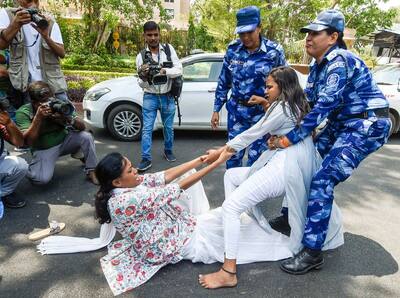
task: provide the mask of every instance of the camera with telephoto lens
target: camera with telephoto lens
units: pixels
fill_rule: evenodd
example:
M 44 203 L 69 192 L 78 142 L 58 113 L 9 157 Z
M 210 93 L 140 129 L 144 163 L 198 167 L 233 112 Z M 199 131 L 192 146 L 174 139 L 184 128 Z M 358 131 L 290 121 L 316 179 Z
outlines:
M 50 107 L 52 113 L 57 113 L 61 114 L 65 116 L 71 116 L 75 110 L 74 106 L 69 102 L 64 101 L 56 98 L 54 97 L 50 97 L 49 100 L 43 105 Z
M 162 85 L 167 83 L 168 79 L 166 75 L 165 74 L 161 74 L 160 71 L 163 68 L 172 68 L 173 65 L 171 61 L 167 61 L 165 62 L 161 65 L 153 60 L 151 52 L 147 51 L 145 54 L 144 64 L 145 63 L 149 65 L 148 76 L 148 83 L 151 85 Z
M 49 25 L 49 22 L 44 17 L 39 14 L 39 10 L 35 8 L 29 8 L 25 9 L 19 8 L 13 11 L 16 13 L 19 11 L 23 10 L 29 13 L 31 17 L 32 22 L 36 24 L 38 28 L 42 29 L 42 30 L 46 29 Z

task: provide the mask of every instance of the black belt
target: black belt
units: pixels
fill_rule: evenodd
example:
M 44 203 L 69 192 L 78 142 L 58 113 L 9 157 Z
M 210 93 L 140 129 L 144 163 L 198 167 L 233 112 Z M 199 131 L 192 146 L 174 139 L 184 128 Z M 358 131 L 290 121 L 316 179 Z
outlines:
M 361 113 L 349 115 L 348 116 L 347 118 L 351 119 L 352 118 L 356 118 L 367 119 L 374 116 L 380 118 L 388 118 L 389 116 L 389 108 L 377 108 L 379 109 L 369 110 L 365 111 Z
M 249 104 L 247 100 L 237 100 L 237 103 L 243 106 L 249 107 L 253 107 L 257 105 L 252 104 Z

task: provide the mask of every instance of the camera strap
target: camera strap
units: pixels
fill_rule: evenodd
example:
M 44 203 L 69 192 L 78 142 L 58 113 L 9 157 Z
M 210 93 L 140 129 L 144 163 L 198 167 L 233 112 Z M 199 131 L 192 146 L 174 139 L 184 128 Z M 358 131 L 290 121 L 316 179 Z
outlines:
M 181 125 L 181 121 L 182 115 L 180 110 L 179 101 L 179 97 L 176 97 L 174 96 L 175 103 L 177 107 L 178 117 L 178 123 L 179 127 Z M 162 45 L 164 49 L 168 61 L 172 61 L 171 56 L 171 52 L 170 47 L 168 43 Z

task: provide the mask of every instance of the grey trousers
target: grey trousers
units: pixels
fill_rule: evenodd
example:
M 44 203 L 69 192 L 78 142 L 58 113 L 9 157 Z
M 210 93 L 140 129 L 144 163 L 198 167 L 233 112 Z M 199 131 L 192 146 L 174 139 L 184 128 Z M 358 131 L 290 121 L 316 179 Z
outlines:
M 24 178 L 28 171 L 28 166 L 27 162 L 23 159 L 15 156 L 7 156 L 4 152 L 0 158 L 0 198 L 13 193 L 20 181 Z
M 29 170 L 27 176 L 33 184 L 47 184 L 52 179 L 54 172 L 56 162 L 59 157 L 64 155 L 76 153 L 80 149 L 84 156 L 86 173 L 95 168 L 97 164 L 97 158 L 95 150 L 95 146 L 93 136 L 89 133 L 85 131 L 70 131 L 66 137 L 62 144 L 43 150 L 34 151 L 32 160 L 29 166 Z

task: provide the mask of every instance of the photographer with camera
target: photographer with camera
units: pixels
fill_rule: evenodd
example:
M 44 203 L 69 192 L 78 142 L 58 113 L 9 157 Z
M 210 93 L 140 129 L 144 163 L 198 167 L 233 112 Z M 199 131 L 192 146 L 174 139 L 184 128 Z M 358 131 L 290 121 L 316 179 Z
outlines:
M 43 81 L 47 83 L 57 98 L 68 101 L 66 92 L 67 86 L 65 79 L 60 66 L 60 58 L 64 58 L 65 54 L 61 32 L 57 23 L 53 20 L 42 15 L 39 11 L 39 0 L 18 0 L 19 8 L 6 8 L 0 10 L 0 49 L 10 48 L 10 58 L 9 75 L 13 88 L 20 93 L 21 101 L 20 106 L 24 103 L 30 103 L 29 94 L 27 90 L 29 83 L 37 81 Z
M 33 157 L 29 166 L 29 170 L 27 176 L 34 184 L 46 184 L 51 180 L 57 159 L 61 156 L 74 153 L 81 149 L 84 156 L 82 160 L 85 164 L 85 170 L 88 178 L 93 184 L 98 184 L 94 171 L 97 161 L 93 136 L 88 132 L 85 131 L 85 125 L 83 121 L 76 116 L 72 104 L 53 97 L 54 95 L 48 84 L 39 81 L 30 84 L 28 90 L 32 103 L 21 106 L 16 113 L 16 122 L 18 126 L 23 132 L 25 144 L 31 147 Z
M 5 148 L 5 141 L 6 141 L 16 146 L 21 146 L 24 142 L 22 133 L 11 119 L 8 113 L 0 108 L 0 218 L 2 218 L 4 210 L 3 211 L 4 206 L 8 208 L 20 208 L 24 207 L 26 203 L 24 200 L 16 198 L 14 191 L 19 183 L 25 176 L 28 170 L 28 165 L 24 159 L 14 156 L 10 156 Z
M 173 47 L 169 44 L 160 45 L 160 29 L 157 23 L 153 21 L 148 21 L 143 25 L 146 47 L 137 55 L 136 64 L 139 77 L 138 81 L 144 92 L 142 109 L 143 117 L 142 139 L 141 141 L 142 159 L 138 167 L 138 171 L 144 171 L 148 169 L 152 166 L 151 159 L 152 133 L 155 120 L 159 109 L 162 118 L 164 139 L 164 156 L 168 161 L 173 162 L 176 158 L 173 153 L 173 139 L 174 137 L 173 124 L 176 107 L 174 97 L 171 93 L 171 87 L 173 83 L 173 79 L 182 76 L 182 65 Z

